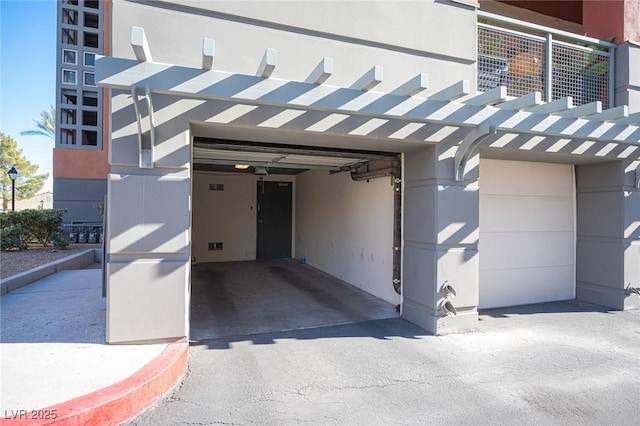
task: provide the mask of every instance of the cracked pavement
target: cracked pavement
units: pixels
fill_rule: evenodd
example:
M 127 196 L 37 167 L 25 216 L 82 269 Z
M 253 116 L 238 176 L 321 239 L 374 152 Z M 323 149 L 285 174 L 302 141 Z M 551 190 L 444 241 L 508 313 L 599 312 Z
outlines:
M 307 425 L 420 425 L 437 423 L 526 425 L 553 424 L 600 425 L 604 424 L 637 425 L 640 396 L 640 311 L 613 312 L 592 304 L 571 301 L 487 311 L 481 314 L 478 332 L 445 336 L 432 336 L 402 319 L 375 320 L 348 324 L 214 339 L 192 343 L 190 350 L 190 369 L 182 384 L 156 406 L 129 423 L 133 425 Z

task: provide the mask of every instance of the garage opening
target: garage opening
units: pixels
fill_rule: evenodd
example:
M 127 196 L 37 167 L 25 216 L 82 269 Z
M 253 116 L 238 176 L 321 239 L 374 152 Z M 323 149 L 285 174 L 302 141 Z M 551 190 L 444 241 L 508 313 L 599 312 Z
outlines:
M 494 308 L 574 299 L 576 284 L 575 270 L 576 224 L 575 178 L 573 165 L 489 159 L 480 158 L 480 257 L 479 308 Z
M 400 159 L 397 153 L 350 150 L 203 138 L 195 137 L 193 152 L 192 209 L 192 244 L 191 336 L 194 340 L 394 317 L 400 304 Z

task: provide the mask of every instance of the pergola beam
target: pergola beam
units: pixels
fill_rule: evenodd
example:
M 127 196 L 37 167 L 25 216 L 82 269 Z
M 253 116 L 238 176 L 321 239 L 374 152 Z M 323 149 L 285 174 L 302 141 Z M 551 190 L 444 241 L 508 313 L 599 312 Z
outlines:
M 557 115 L 540 114 L 519 110 L 537 105 L 539 92 L 506 102 L 495 107 L 465 103 L 436 101 L 418 97 L 406 97 L 410 94 L 424 89 L 427 75 L 421 74 L 402 86 L 404 90 L 386 93 L 299 82 L 212 70 L 208 71 L 181 66 L 147 62 L 141 63 L 128 59 L 98 56 L 96 70 L 99 86 L 127 90 L 143 81 L 153 92 L 200 99 L 235 101 L 242 103 L 345 114 L 357 116 L 422 123 L 435 123 L 443 126 L 472 127 L 479 125 L 495 126 L 498 131 L 512 132 L 565 138 L 594 139 L 631 143 L 640 143 L 639 128 L 616 122 L 604 122 L 580 118 L 594 112 L 594 105 L 581 106 Z M 563 116 L 568 112 L 579 117 Z

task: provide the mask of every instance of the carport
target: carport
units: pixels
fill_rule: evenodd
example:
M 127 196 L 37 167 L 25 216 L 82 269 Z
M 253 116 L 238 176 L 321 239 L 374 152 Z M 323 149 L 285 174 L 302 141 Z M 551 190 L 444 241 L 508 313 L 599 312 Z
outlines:
M 107 250 L 109 341 L 149 340 L 188 335 L 190 261 L 196 238 L 197 172 L 191 158 L 199 158 L 199 137 L 240 142 L 281 149 L 343 149 L 347 159 L 336 167 L 354 167 L 347 160 L 363 160 L 353 152 L 402 153 L 402 239 L 401 316 L 438 335 L 477 328 L 479 293 L 484 288 L 483 273 L 506 268 L 481 263 L 484 215 L 482 211 L 483 159 L 527 163 L 515 168 L 516 190 L 507 194 L 515 202 L 507 212 L 510 219 L 524 206 L 520 198 L 560 196 L 563 202 L 575 200 L 571 224 L 562 216 L 543 223 L 546 237 L 560 225 L 574 228 L 563 256 L 576 258 L 570 263 L 534 265 L 550 271 L 557 266 L 576 271 L 570 285 L 578 298 L 619 309 L 637 307 L 640 299 L 632 293 L 640 285 L 637 260 L 640 256 L 640 211 L 637 207 L 640 194 L 640 130 L 637 116 L 629 116 L 626 106 L 603 111 L 600 102 L 574 107 L 570 98 L 544 103 L 539 92 L 508 99 L 504 87 L 477 94 L 466 79 L 429 91 L 426 74 L 420 73 L 406 80 L 396 77 L 392 89 L 377 92 L 371 89 L 382 81 L 381 67 L 375 66 L 349 87 L 324 84 L 332 73 L 332 60 L 325 57 L 305 81 L 271 77 L 277 64 L 276 50 L 267 48 L 257 75 L 213 70 L 211 49 L 203 50 L 202 68 L 151 62 L 143 29 L 135 27 L 131 41 L 137 59 L 106 57 L 97 59 L 99 84 L 112 89 L 113 130 L 107 220 L 109 227 Z M 313 213 L 323 216 L 344 204 L 338 199 L 313 205 L 319 191 L 332 187 L 329 179 L 342 179 L 361 185 L 390 184 L 385 178 L 366 184 L 351 181 L 350 174 L 315 170 L 294 175 L 295 203 L 313 208 L 293 210 L 292 255 L 299 258 L 303 253 L 315 267 L 359 287 L 363 287 L 337 271 L 350 269 L 358 274 L 366 268 L 341 268 L 336 259 L 351 261 L 348 256 L 335 256 L 339 247 L 331 247 L 327 226 L 313 226 Z M 568 193 L 554 194 L 521 191 L 532 180 L 539 183 L 548 174 L 529 163 L 564 164 L 576 172 Z M 499 279 L 507 282 L 526 278 L 530 265 L 516 265 Z M 234 166 L 266 160 L 262 158 L 229 158 Z M 204 182 L 204 190 L 215 193 L 224 182 L 216 180 Z M 515 228 L 516 237 L 531 241 L 530 229 Z M 554 301 L 573 297 L 554 287 Z M 249 192 L 258 191 L 256 175 L 250 174 Z M 526 287 L 512 286 L 504 290 L 518 296 Z M 541 257 L 550 243 L 533 244 Z M 504 163 L 492 169 L 499 177 L 509 167 Z M 366 206 L 367 196 L 347 205 Z M 207 239 L 214 249 L 226 241 Z M 247 256 L 255 253 L 255 240 L 245 252 Z M 515 304 L 537 301 L 519 298 Z M 498 232 L 509 231 L 506 221 Z M 311 193 L 315 195 L 306 201 L 299 199 Z M 330 245 L 316 243 L 324 237 Z M 336 192 L 327 190 L 327 201 Z M 299 190 L 306 184 L 314 191 Z M 566 169 L 557 175 L 567 177 Z M 203 46 L 213 46 L 205 39 Z

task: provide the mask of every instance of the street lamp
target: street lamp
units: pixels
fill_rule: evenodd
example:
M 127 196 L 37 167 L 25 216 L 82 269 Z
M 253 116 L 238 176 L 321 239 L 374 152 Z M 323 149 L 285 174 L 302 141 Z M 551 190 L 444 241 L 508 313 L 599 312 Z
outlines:
M 18 175 L 18 171 L 16 169 L 14 165 L 9 171 L 8 173 L 7 173 L 10 178 L 12 182 L 12 211 L 15 211 L 15 179 L 16 181 Z

